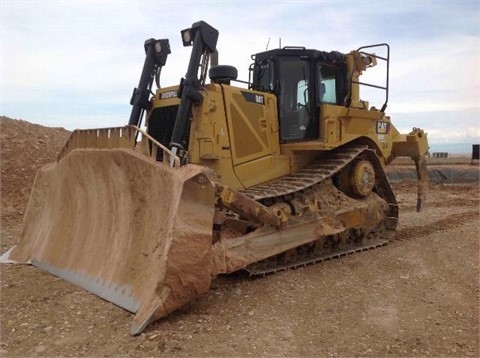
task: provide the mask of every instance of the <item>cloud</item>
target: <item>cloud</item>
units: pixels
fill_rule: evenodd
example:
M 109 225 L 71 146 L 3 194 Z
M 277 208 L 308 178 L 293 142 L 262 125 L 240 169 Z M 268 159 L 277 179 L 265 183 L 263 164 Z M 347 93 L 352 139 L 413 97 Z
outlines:
M 172 52 L 162 73 L 161 85 L 177 85 L 186 70 L 191 49 L 182 47 L 180 31 L 202 18 L 221 31 L 218 44 L 221 64 L 235 65 L 239 71 L 239 79 L 247 80 L 251 54 L 278 46 L 280 37 L 282 46 L 293 45 L 329 51 L 336 50 L 347 52 L 366 44 L 387 42 L 391 46 L 389 110 L 393 121 L 408 130 L 414 126 L 422 126 L 429 130 L 431 139 L 452 138 L 478 136 L 479 98 L 479 40 L 478 25 L 479 3 L 470 1 L 443 2 L 431 1 L 411 2 L 379 1 L 370 6 L 353 1 L 286 1 L 274 3 L 267 1 L 249 1 L 240 3 L 231 1 L 179 1 L 175 2 L 157 1 L 36 1 L 34 7 L 31 1 L 1 1 L 1 114 L 49 125 L 66 127 L 70 129 L 125 124 L 129 115 L 129 101 L 133 87 L 137 85 L 144 59 L 143 42 L 150 37 L 170 39 Z M 361 97 L 374 103 L 383 101 L 384 93 L 365 89 Z M 368 72 L 364 79 L 383 82 L 382 65 Z

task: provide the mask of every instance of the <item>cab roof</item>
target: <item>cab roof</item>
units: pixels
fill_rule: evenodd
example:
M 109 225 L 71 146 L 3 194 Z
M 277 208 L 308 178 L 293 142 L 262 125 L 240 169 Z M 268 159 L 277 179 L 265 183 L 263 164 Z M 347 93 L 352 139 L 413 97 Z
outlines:
M 282 57 L 296 57 L 312 59 L 317 60 L 321 62 L 327 62 L 335 64 L 344 63 L 345 61 L 346 55 L 341 53 L 337 51 L 333 51 L 329 52 L 310 49 L 306 49 L 305 47 L 286 47 L 279 49 L 274 49 L 267 51 L 258 53 L 254 55 L 255 62 L 269 60 L 273 58 Z

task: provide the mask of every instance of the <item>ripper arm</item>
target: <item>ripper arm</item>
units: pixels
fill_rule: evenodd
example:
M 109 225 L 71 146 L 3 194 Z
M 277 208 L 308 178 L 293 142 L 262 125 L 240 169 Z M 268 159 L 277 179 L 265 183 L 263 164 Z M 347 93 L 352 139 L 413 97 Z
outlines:
M 392 159 L 399 156 L 410 156 L 415 163 L 417 177 L 418 181 L 417 200 L 417 212 L 422 211 L 427 197 L 429 183 L 428 174 L 425 155 L 428 151 L 428 145 L 427 136 L 422 129 L 415 128 L 407 135 L 402 135 L 400 134 L 394 138 L 392 152 Z

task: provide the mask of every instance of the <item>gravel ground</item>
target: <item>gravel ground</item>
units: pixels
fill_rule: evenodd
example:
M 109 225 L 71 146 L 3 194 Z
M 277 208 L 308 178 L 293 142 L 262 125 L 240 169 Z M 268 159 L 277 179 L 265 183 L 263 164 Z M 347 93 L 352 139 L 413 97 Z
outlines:
M 397 240 L 381 248 L 302 268 L 255 279 L 239 275 L 218 278 L 209 292 L 191 304 L 148 327 L 144 334 L 134 338 L 128 334 L 132 314 L 68 283 L 27 265 L 1 265 L 1 318 L 0 355 L 8 357 L 39 356 L 260 356 L 388 356 L 479 357 L 479 184 L 436 185 L 431 188 L 427 209 L 421 214 L 415 213 L 415 186 L 411 181 L 394 185 L 401 211 Z M 19 159 L 22 139 L 17 138 L 19 150 L 13 148 L 9 136 L 2 136 L 2 252 L 17 242 L 26 195 L 4 195 L 7 190 L 19 193 L 28 192 L 34 166 L 26 160 Z M 33 134 L 47 135 L 51 129 L 34 128 Z M 2 135 L 11 121 L 2 118 Z M 38 165 L 49 158 L 38 156 Z M 69 133 L 57 129 L 65 138 Z M 62 139 L 57 139 L 56 146 L 61 146 Z M 28 127 L 28 121 L 18 128 Z

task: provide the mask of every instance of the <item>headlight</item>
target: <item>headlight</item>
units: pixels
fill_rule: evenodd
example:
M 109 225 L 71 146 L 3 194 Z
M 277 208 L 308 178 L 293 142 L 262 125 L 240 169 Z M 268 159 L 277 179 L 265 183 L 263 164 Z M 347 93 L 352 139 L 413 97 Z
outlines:
M 191 29 L 186 29 L 182 31 L 181 30 L 181 34 L 184 47 L 185 46 L 190 46 L 192 43 Z

